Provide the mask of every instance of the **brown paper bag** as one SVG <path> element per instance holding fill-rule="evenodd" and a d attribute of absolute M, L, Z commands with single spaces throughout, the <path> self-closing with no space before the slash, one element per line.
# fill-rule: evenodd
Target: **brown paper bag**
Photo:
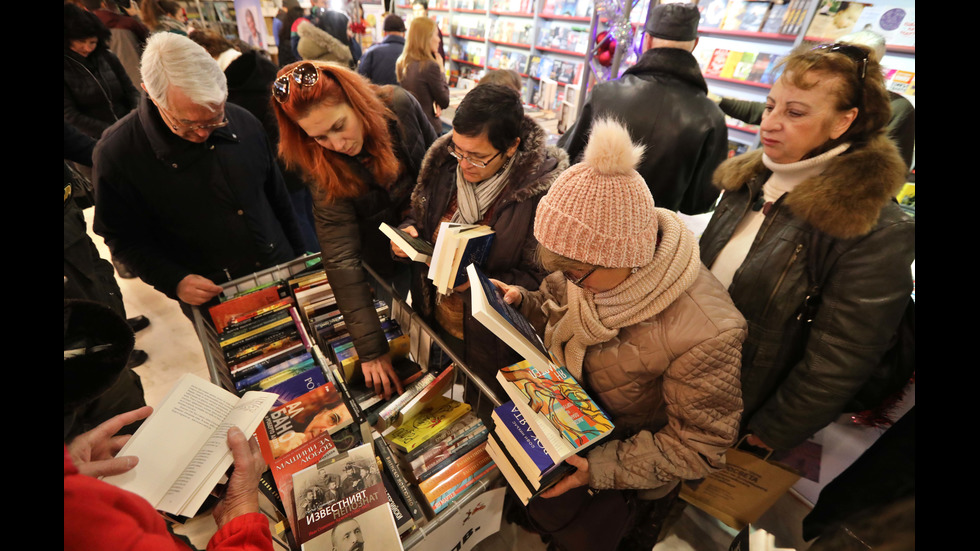
<path fill-rule="evenodd" d="M 727 450 L 725 468 L 698 481 L 685 481 L 679 496 L 684 500 L 738 531 L 756 521 L 800 478 L 800 474 L 789 467 L 770 460 L 766 457 L 760 457 L 736 447 Z"/>

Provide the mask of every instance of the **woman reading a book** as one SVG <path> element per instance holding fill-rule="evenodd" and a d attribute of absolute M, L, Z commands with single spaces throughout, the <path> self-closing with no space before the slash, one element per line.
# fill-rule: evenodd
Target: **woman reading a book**
<path fill-rule="evenodd" d="M 282 68 L 273 84 L 274 107 L 280 130 L 279 154 L 288 167 L 302 170 L 311 184 L 314 196 L 314 217 L 325 270 L 359 359 L 368 386 L 388 398 L 394 390 L 401 394 L 402 386 L 392 367 L 388 344 L 377 315 L 363 265 L 368 264 L 385 279 L 397 276 L 384 235 L 377 229 L 382 221 L 395 226 L 407 214 L 410 193 L 416 182 L 424 154 L 436 136 L 416 99 L 400 88 L 392 86 L 377 87 L 355 72 L 330 63 L 303 61 Z"/>
<path fill-rule="evenodd" d="M 668 209 L 656 208 L 648 187 L 634 168 L 644 149 L 632 144 L 627 130 L 614 121 L 597 122 L 581 162 L 562 173 L 538 206 L 534 228 L 542 263 L 551 273 L 536 291 L 498 283 L 506 301 L 518 308 L 544 337 L 544 344 L 613 420 L 616 429 L 584 454 L 565 460 L 578 469 L 530 502 L 527 509 L 534 529 L 551 534 L 559 549 L 651 549 L 683 479 L 699 479 L 724 465 L 725 450 L 735 442 L 741 406 L 739 379 L 740 348 L 746 331 L 745 322 L 723 288 L 700 261 L 696 239 L 676 214 Z M 636 511 L 629 524 L 627 510 Z"/>
<path fill-rule="evenodd" d="M 440 137 L 426 154 L 418 184 L 412 194 L 411 215 L 401 224 L 406 233 L 436 243 L 442 222 L 489 226 L 495 234 L 482 269 L 488 276 L 513 284 L 536 288 L 546 273 L 535 262 L 534 253 L 537 243 L 532 232 L 535 208 L 560 172 L 568 166 L 567 154 L 559 148 L 546 145 L 547 133 L 532 119 L 525 115 L 519 94 L 512 88 L 487 83 L 470 90 L 461 102 L 454 115 L 452 132 Z M 502 396 L 503 392 L 494 378 L 498 369 L 520 360 L 511 349 L 472 318 L 469 312 L 467 282 L 445 294 L 438 294 L 427 276 L 427 267 L 414 262 L 412 295 L 414 309 L 429 320 L 433 326 L 442 329 L 443 337 L 468 366 Z M 394 255 L 404 257 L 405 253 L 393 244 Z"/>
<path fill-rule="evenodd" d="M 723 162 L 713 179 L 725 192 L 699 242 L 703 260 L 726 287 L 749 324 L 742 367 L 744 409 L 742 428 L 750 444 L 780 451 L 796 447 L 845 412 L 862 409 L 852 401 L 878 366 L 906 313 L 914 286 L 910 267 L 915 259 L 915 225 L 894 200 L 906 177 L 906 165 L 885 130 L 890 117 L 889 100 L 877 58 L 863 45 L 837 43 L 797 50 L 786 58 L 782 74 L 769 92 L 760 126 L 761 148 Z M 809 320 L 806 329 L 796 319 Z"/>

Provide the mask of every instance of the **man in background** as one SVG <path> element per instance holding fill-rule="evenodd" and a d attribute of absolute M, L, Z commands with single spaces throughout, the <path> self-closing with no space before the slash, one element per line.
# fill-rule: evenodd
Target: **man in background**
<path fill-rule="evenodd" d="M 395 68 L 396 61 L 403 51 L 405 43 L 405 34 L 406 28 L 404 22 L 398 14 L 389 14 L 383 21 L 383 40 L 369 48 L 364 54 L 357 68 L 357 72 L 365 76 L 373 83 L 379 85 L 398 85 Z"/>
<path fill-rule="evenodd" d="M 294 212 L 266 132 L 259 121 L 245 109 L 226 102 L 228 91 L 224 73 L 207 51 L 187 37 L 171 33 L 158 33 L 150 37 L 141 64 L 144 91 L 139 106 L 105 132 L 93 153 L 96 194 L 94 230 L 103 237 L 113 254 L 123 260 L 143 281 L 177 301 L 190 319 L 192 306 L 205 304 L 222 292 L 220 284 L 289 261 L 305 252 Z"/>
<path fill-rule="evenodd" d="M 645 154 L 637 169 L 649 187 L 657 206 L 690 214 L 702 213 L 711 209 L 720 191 L 711 185 L 711 174 L 727 155 L 727 130 L 722 111 L 707 96 L 708 89 L 693 52 L 698 40 L 697 27 L 700 15 L 696 7 L 690 4 L 659 4 L 652 9 L 646 24 L 642 56 L 620 79 L 599 84 L 594 87 L 573 127 L 559 139 L 558 145 L 567 151 L 571 162 L 578 162 L 585 147 L 594 120 L 611 117 L 620 121 L 628 130 L 633 141 L 645 145 Z"/>

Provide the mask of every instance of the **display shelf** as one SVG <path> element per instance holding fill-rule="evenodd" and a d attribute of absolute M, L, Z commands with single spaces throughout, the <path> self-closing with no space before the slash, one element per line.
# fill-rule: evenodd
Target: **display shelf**
<path fill-rule="evenodd" d="M 510 17 L 525 18 L 529 18 L 533 19 L 535 17 L 535 13 L 514 12 L 500 11 L 494 10 L 490 10 L 489 13 L 490 15 L 499 16 Z"/>
<path fill-rule="evenodd" d="M 454 364 L 454 374 L 450 392 L 453 399 L 469 403 L 476 412 L 482 410 L 484 401 L 488 402 L 491 409 L 503 403 L 501 397 L 467 366 L 443 340 L 401 296 L 396 293 L 391 285 L 368 266 L 364 265 L 374 297 L 388 304 L 391 319 L 396 320 L 404 333 L 409 335 L 412 342 L 431 342 L 442 349 Z M 211 382 L 234 393 L 238 393 L 222 354 L 217 332 L 209 314 L 200 307 L 194 305 L 191 309 L 193 326 L 203 348 Z M 436 514 L 426 513 L 424 518 L 414 529 L 403 536 L 402 545 L 406 551 L 415 547 L 429 534 L 444 524 L 473 499 L 488 489 L 500 486 L 502 478 L 498 471 L 479 480 L 453 500 L 450 506 Z M 318 258 L 319 254 L 311 254 L 223 284 L 222 296 L 229 297 L 242 291 L 289 278 L 304 271 Z M 358 433 L 365 442 L 373 441 L 374 434 L 364 419 L 364 412 L 354 405 L 349 405 Z M 287 525 L 284 532 L 277 535 L 277 542 L 291 551 L 299 551 Z M 285 516 L 280 502 L 272 504 L 276 510 L 274 514 L 285 524 Z M 322 350 L 328 350 L 313 331 L 309 338 Z M 413 491 L 420 502 L 423 497 L 416 486 Z M 331 369 L 318 359 L 317 364 L 322 369 Z M 286 535 L 284 543 L 278 537 Z M 304 327 L 310 332 L 304 319 Z"/>
<path fill-rule="evenodd" d="M 496 40 L 494 39 L 489 39 L 489 42 L 492 44 L 509 47 L 530 50 L 532 46 L 529 44 L 514 43 Z"/>
<path fill-rule="evenodd" d="M 452 37 L 458 39 L 470 41 L 481 42 L 485 42 L 486 39 L 483 37 L 469 35 L 459 34 L 452 34 Z"/>
<path fill-rule="evenodd" d="M 585 53 L 554 48 L 540 46 L 536 46 L 536 49 L 541 51 L 554 53 L 571 56 L 580 57 L 585 57 Z"/>
<path fill-rule="evenodd" d="M 796 35 L 775 33 L 767 33 L 746 31 L 715 29 L 717 28 L 699 28 L 698 32 L 700 36 L 722 36 L 746 39 L 766 40 L 791 43 L 795 41 L 797 37 Z"/>

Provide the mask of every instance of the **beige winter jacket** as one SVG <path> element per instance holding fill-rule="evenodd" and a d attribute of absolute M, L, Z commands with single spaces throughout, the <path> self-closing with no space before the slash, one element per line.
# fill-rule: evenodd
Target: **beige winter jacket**
<path fill-rule="evenodd" d="M 742 408 L 739 371 L 741 345 L 746 335 L 746 323 L 719 282 L 703 265 L 695 282 L 661 313 L 641 323 L 623 328 L 614 339 L 586 349 L 582 385 L 612 418 L 617 429 L 588 454 L 591 489 L 637 489 L 645 500 L 663 496 L 682 479 L 699 479 L 723 465 L 725 452 L 737 436 Z M 566 279 L 557 271 L 546 278 L 537 292 L 522 291 L 521 309 L 541 335 L 546 323 L 555 324 L 557 319 L 546 320 L 541 305 L 550 298 L 563 306 L 566 302 Z"/>

